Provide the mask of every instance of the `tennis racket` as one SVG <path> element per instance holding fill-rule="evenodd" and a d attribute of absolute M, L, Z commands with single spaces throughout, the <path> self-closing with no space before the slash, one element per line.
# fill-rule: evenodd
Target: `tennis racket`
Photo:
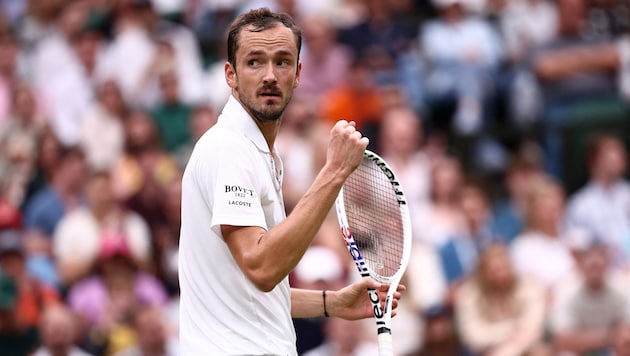
<path fill-rule="evenodd" d="M 390 284 L 383 309 L 376 290 L 369 289 L 368 294 L 373 306 L 376 323 L 379 356 L 392 356 L 391 316 L 393 297 L 408 263 L 411 247 L 411 232 L 409 212 L 406 199 L 401 186 L 392 170 L 382 158 L 373 152 L 366 150 L 361 164 L 347 179 L 336 199 L 335 206 L 343 238 L 361 276 L 370 277 L 381 283 Z"/>

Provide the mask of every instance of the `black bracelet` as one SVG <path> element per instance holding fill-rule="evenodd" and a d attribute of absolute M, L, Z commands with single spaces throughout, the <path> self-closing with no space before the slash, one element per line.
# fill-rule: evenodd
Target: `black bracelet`
<path fill-rule="evenodd" d="M 323 290 L 322 293 L 323 301 L 324 311 L 324 315 L 325 317 L 329 317 L 329 315 L 327 311 L 326 304 L 326 290 Z"/>

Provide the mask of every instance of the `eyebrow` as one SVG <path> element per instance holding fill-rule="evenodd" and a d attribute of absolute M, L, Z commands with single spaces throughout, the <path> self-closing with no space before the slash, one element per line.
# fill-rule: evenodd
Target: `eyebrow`
<path fill-rule="evenodd" d="M 294 56 L 294 55 L 291 51 L 283 50 L 279 50 L 279 51 L 272 53 L 272 55 L 289 56 Z M 249 52 L 244 56 L 254 56 L 263 55 L 267 54 L 263 51 L 261 50 L 254 50 Z"/>

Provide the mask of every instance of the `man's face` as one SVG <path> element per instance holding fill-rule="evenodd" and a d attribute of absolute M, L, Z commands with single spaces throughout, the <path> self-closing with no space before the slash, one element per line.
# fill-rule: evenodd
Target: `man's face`
<path fill-rule="evenodd" d="M 298 84 L 301 66 L 298 62 L 298 50 L 294 34 L 290 29 L 278 23 L 275 27 L 259 32 L 252 32 L 247 28 L 242 29 L 238 38 L 238 47 L 236 51 L 236 69 L 230 62 L 226 64 L 225 69 L 226 79 L 235 96 L 253 117 L 261 121 L 274 121 L 280 118 L 292 96 L 293 90 Z"/>
<path fill-rule="evenodd" d="M 583 253 L 580 259 L 580 266 L 587 286 L 594 289 L 600 288 L 605 282 L 605 278 L 608 266 L 608 257 L 606 248 L 603 246 L 599 246 L 595 247 L 592 247 Z"/>

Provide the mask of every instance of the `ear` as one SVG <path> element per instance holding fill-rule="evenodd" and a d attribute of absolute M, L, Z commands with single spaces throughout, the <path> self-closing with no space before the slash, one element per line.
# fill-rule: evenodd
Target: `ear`
<path fill-rule="evenodd" d="M 235 68 L 234 68 L 230 62 L 226 62 L 224 68 L 225 75 L 226 81 L 229 87 L 233 89 L 236 89 L 237 85 L 237 76 Z"/>
<path fill-rule="evenodd" d="M 302 63 L 300 62 L 299 61 L 297 66 L 296 73 L 296 77 L 294 81 L 293 88 L 297 88 L 299 84 L 300 75 L 301 73 Z"/>

